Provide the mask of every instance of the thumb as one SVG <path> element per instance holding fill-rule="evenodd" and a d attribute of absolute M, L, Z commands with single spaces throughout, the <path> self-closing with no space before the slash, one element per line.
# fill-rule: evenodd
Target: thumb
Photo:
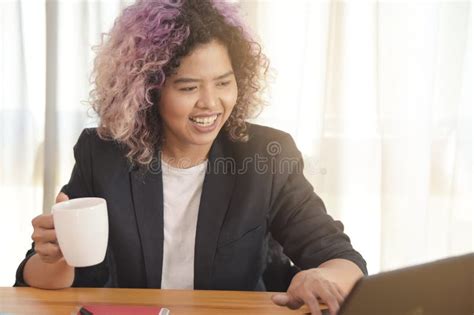
<path fill-rule="evenodd" d="M 69 200 L 68 194 L 67 196 L 65 193 L 61 192 L 57 195 L 56 199 L 56 203 L 57 203 Z"/>
<path fill-rule="evenodd" d="M 282 306 L 286 306 L 289 302 L 290 300 L 289 296 L 285 293 L 279 293 L 277 294 L 276 294 L 271 297 L 273 302 L 277 305 Z"/>

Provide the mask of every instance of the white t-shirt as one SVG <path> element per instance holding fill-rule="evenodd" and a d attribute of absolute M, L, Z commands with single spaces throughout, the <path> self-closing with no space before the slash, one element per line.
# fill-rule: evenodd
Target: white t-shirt
<path fill-rule="evenodd" d="M 164 238 L 162 276 L 161 285 L 161 289 L 193 289 L 194 285 L 194 256 L 197 219 L 204 178 L 206 173 L 207 161 L 193 167 L 184 169 L 173 167 L 162 161 L 163 194 L 164 202 Z"/>

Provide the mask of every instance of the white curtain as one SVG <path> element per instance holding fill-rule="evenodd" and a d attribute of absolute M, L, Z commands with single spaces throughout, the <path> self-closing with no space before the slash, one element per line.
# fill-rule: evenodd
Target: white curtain
<path fill-rule="evenodd" d="M 299 1 L 274 1 L 240 1 L 246 17 L 260 38 L 274 70 L 269 92 L 271 104 L 256 121 L 288 131 L 293 135 L 305 157 L 306 174 L 334 217 L 343 221 L 354 244 L 368 260 L 370 273 L 473 250 L 471 124 L 472 93 L 471 7 L 468 1 L 447 2 Z M 91 46 L 100 42 L 100 32 L 106 32 L 122 8 L 131 1 L 108 0 L 90 1 L 2 0 L 0 5 L 0 248 L 3 252 L 0 273 L 0 287 L 13 284 L 15 270 L 30 243 L 31 219 L 42 212 L 48 212 L 58 190 L 68 179 L 73 163 L 72 148 L 82 128 L 94 125 L 95 119 L 88 110 L 89 77 L 93 58 Z"/>
<path fill-rule="evenodd" d="M 100 42 L 101 32 L 106 32 L 127 2 L 117 0 L 97 1 L 1 0 L 0 8 L 0 149 L 0 247 L 3 252 L 0 273 L 0 286 L 10 286 L 14 283 L 15 270 L 31 243 L 31 219 L 43 212 L 49 212 L 60 187 L 68 181 L 74 160 L 72 148 L 83 128 L 94 125 L 96 121 L 86 102 L 90 86 L 89 79 L 93 58 L 92 46 Z"/>
<path fill-rule="evenodd" d="M 306 174 L 325 203 L 330 214 L 343 221 L 355 247 L 362 252 L 372 273 L 472 251 L 474 247 L 472 193 L 472 57 L 471 6 L 468 1 L 297 1 L 290 7 L 287 1 L 243 2 L 252 13 L 248 15 L 262 41 L 275 70 L 275 79 L 270 92 L 270 105 L 256 121 L 286 130 L 294 136 L 306 160 Z"/>

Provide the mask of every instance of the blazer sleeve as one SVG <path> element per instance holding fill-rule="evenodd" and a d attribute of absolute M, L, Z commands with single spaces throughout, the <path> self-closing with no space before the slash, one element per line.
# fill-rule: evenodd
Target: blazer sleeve
<path fill-rule="evenodd" d="M 285 254 L 299 267 L 303 269 L 315 268 L 326 261 L 337 258 L 347 259 L 353 262 L 367 275 L 367 269 L 365 260 L 352 246 L 349 238 L 344 232 L 344 228 L 342 223 L 333 219 L 327 212 L 324 203 L 314 190 L 303 174 L 304 166 L 302 156 L 290 135 L 285 133 L 279 140 L 281 151 L 279 155 L 276 172 L 273 178 L 272 193 L 270 211 L 270 230 L 273 236 L 282 246 Z"/>
<path fill-rule="evenodd" d="M 84 129 L 74 147 L 75 164 L 69 181 L 66 185 L 62 187 L 61 192 L 65 193 L 71 199 L 83 197 L 94 197 L 92 163 L 92 148 L 91 143 L 94 137 L 97 137 L 95 129 Z M 109 255 L 107 254 L 105 260 L 101 263 L 97 265 L 89 267 L 80 267 L 75 268 L 75 278 L 72 287 L 104 287 L 109 277 L 107 263 Z M 16 275 L 16 280 L 14 286 L 27 286 L 28 284 L 24 281 L 23 274 L 24 267 L 29 258 L 35 254 L 34 243 L 31 248 L 27 253 L 25 258 L 18 267 Z"/>
<path fill-rule="evenodd" d="M 65 193 L 71 199 L 95 196 L 93 186 L 92 159 L 92 153 L 93 149 L 91 143 L 91 138 L 95 136 L 95 129 L 84 129 L 74 147 L 75 164 L 73 168 L 69 182 L 61 188 L 61 192 Z"/>

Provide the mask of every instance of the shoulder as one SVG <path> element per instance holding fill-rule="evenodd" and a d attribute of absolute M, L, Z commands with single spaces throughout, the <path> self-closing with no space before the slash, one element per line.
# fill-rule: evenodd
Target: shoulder
<path fill-rule="evenodd" d="M 97 128 L 86 128 L 84 129 L 83 129 L 78 139 L 78 144 L 84 144 L 88 143 L 89 145 L 92 144 L 99 143 L 106 144 L 109 142 L 110 145 L 113 141 L 110 140 L 108 141 L 101 138 L 98 133 Z"/>
<path fill-rule="evenodd" d="M 81 133 L 74 147 L 74 153 L 84 156 L 92 156 L 96 159 L 100 159 L 103 158 L 107 159 L 114 158 L 121 158 L 126 154 L 124 145 L 112 139 L 105 139 L 98 134 L 97 128 L 85 128 Z"/>
<path fill-rule="evenodd" d="M 290 134 L 284 131 L 274 128 L 266 126 L 256 124 L 248 123 L 249 138 L 248 142 L 250 146 L 255 146 L 265 145 L 265 150 L 275 150 L 277 147 L 281 152 L 281 150 L 288 151 L 293 151 L 297 150 L 295 142 Z"/>
<path fill-rule="evenodd" d="M 249 138 L 247 142 L 233 142 L 232 144 L 234 153 L 244 156 L 259 154 L 268 155 L 273 157 L 278 156 L 298 156 L 300 154 L 292 137 L 289 133 L 275 128 L 252 123 L 247 123 L 247 129 Z"/>
<path fill-rule="evenodd" d="M 84 129 L 83 129 L 78 138 L 77 142 L 75 146 L 76 147 L 90 146 L 90 143 L 99 139 L 100 139 L 98 134 L 97 132 L 97 128 L 86 128 Z"/>
<path fill-rule="evenodd" d="M 95 147 L 113 147 L 118 148 L 122 146 L 120 143 L 112 139 L 107 139 L 103 137 L 100 136 L 97 130 L 97 128 L 84 128 L 79 137 L 76 145 L 86 145 L 92 148 Z"/>
<path fill-rule="evenodd" d="M 249 136 L 249 141 L 254 141 L 258 142 L 261 141 L 270 141 L 280 139 L 284 139 L 291 138 L 290 134 L 284 131 L 274 128 L 267 126 L 251 123 L 247 123 L 247 125 Z"/>

